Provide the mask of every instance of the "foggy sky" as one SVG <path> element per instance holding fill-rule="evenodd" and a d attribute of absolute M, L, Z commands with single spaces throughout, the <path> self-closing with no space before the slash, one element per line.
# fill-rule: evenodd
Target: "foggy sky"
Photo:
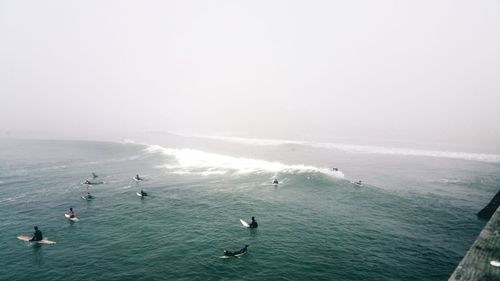
<path fill-rule="evenodd" d="M 500 145 L 500 1 L 446 0 L 426 1 L 233 1 L 14 1 L 0 0 L 0 135 L 64 138 L 98 138 L 113 135 L 119 138 L 126 134 L 144 131 L 176 131 L 190 133 L 230 134 L 254 137 L 351 137 L 369 144 L 371 139 L 400 139 Z"/>

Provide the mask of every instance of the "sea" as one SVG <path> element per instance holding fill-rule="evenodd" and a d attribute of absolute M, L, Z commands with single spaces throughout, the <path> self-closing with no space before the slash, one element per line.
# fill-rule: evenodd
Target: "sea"
<path fill-rule="evenodd" d="M 476 217 L 476 213 L 488 203 L 500 187 L 500 154 L 442 148 L 356 144 L 338 142 L 163 134 L 143 138 L 118 139 L 114 141 L 40 140 L 0 139 L 0 280 L 354 280 L 447 280 L 487 222 Z M 15 239 L 21 235 L 32 235 L 37 225 L 45 238 L 57 242 L 53 245 L 40 245 Z M 249 245 L 247 253 L 238 258 L 221 258 L 224 250 L 235 251 Z M 239 219 L 249 221 L 253 215 L 260 226 L 255 229 L 244 228 Z M 72 207 L 80 221 L 70 222 L 64 216 Z M 96 198 L 90 200 L 82 198 L 88 191 Z M 145 190 L 149 196 L 137 197 L 139 190 Z M 137 174 L 145 180 L 137 182 L 132 178 Z M 83 184 L 86 179 L 96 184 Z M 271 184 L 275 178 L 280 182 L 276 185 Z M 94 180 L 92 171 L 99 176 Z M 353 184 L 361 179 L 362 185 Z"/>

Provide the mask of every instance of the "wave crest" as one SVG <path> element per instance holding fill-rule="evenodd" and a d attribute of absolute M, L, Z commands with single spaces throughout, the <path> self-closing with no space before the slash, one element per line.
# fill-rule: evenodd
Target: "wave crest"
<path fill-rule="evenodd" d="M 320 173 L 337 178 L 344 178 L 344 174 L 340 171 L 333 171 L 327 168 L 320 168 L 308 165 L 304 165 L 300 164 L 290 165 L 279 162 L 274 162 L 256 159 L 236 157 L 212 153 L 191 149 L 181 149 L 165 148 L 158 145 L 148 145 L 145 150 L 149 153 L 160 153 L 175 159 L 175 164 L 166 164 L 161 167 L 174 171 L 174 173 L 181 174 L 219 175 L 231 173 L 234 174 L 274 173 Z"/>

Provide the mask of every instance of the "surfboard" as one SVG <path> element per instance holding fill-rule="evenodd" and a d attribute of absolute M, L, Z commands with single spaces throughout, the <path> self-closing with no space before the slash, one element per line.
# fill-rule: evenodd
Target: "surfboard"
<path fill-rule="evenodd" d="M 140 197 L 144 197 L 141 193 L 137 192 L 136 191 L 136 195 Z"/>
<path fill-rule="evenodd" d="M 89 201 L 93 199 L 94 199 L 94 197 L 88 198 L 90 197 L 82 196 L 80 197 L 83 199 Z"/>
<path fill-rule="evenodd" d="M 225 256 L 225 255 L 218 257 L 222 259 L 233 258 L 239 258 L 247 252 L 245 252 L 243 253 L 238 254 L 231 256 Z"/>
<path fill-rule="evenodd" d="M 140 182 L 144 180 L 143 178 L 139 179 L 138 179 L 135 177 L 132 178 L 132 179 L 137 182 Z"/>
<path fill-rule="evenodd" d="M 490 261 L 490 263 L 491 265 L 496 267 L 500 267 L 500 262 L 499 261 L 495 261 L 494 260 Z"/>
<path fill-rule="evenodd" d="M 77 217 L 70 218 L 70 215 L 69 214 L 65 214 L 65 217 L 69 220 L 73 222 L 75 222 L 79 220 Z"/>
<path fill-rule="evenodd" d="M 31 242 L 39 244 L 46 244 L 50 245 L 52 244 L 56 244 L 56 242 L 45 239 L 44 239 L 40 241 L 30 241 L 32 237 L 28 236 L 18 236 L 17 239 L 22 241 Z"/>
<path fill-rule="evenodd" d="M 241 219 L 240 220 L 241 224 L 246 227 L 249 228 L 250 226 L 248 223 Z"/>
<path fill-rule="evenodd" d="M 104 182 L 102 181 L 98 181 L 100 182 L 92 182 L 88 183 L 84 182 L 81 184 L 88 185 L 95 185 L 104 184 Z"/>

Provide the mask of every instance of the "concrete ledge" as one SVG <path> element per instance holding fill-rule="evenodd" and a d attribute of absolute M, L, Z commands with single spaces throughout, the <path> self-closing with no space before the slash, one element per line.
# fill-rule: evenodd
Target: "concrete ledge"
<path fill-rule="evenodd" d="M 500 208 L 497 208 L 495 212 L 463 259 L 462 260 L 449 279 L 449 281 L 475 281 L 500 281 Z M 499 264 L 495 264 L 496 260 Z M 492 265 L 494 264 L 499 266 Z"/>

